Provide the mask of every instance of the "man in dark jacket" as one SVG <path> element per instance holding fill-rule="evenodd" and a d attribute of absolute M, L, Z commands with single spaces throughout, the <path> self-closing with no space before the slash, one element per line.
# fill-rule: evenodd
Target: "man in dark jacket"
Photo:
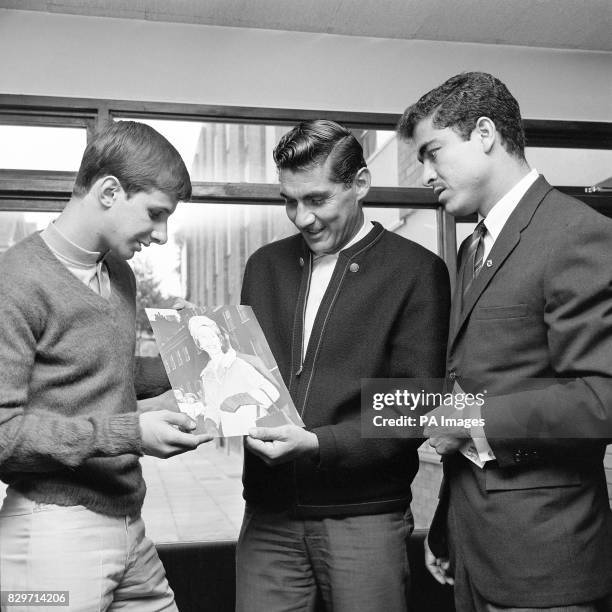
<path fill-rule="evenodd" d="M 449 282 L 444 262 L 421 246 L 385 230 L 379 223 L 365 223 L 361 203 L 371 184 L 360 142 L 346 129 L 333 122 L 318 120 L 299 124 L 282 138 L 274 152 L 287 214 L 300 233 L 261 248 L 248 260 L 241 301 L 253 307 L 306 428 L 289 425 L 273 429 L 256 428 L 246 440 L 244 491 L 247 506 L 237 550 L 237 611 L 311 610 L 318 594 L 329 610 L 349 611 L 406 610 L 408 577 L 406 542 L 412 528 L 410 484 L 418 468 L 417 439 L 365 439 L 361 433 L 360 385 L 363 378 L 421 378 L 443 376 L 449 302 Z"/>
<path fill-rule="evenodd" d="M 459 250 L 459 276 L 452 308 L 447 364 L 448 386 L 487 395 L 482 407 L 472 414 L 483 426 L 471 429 L 429 426 L 424 432 L 444 460 L 444 488 L 429 536 L 425 562 L 439 582 L 454 582 L 457 612 L 532 611 L 595 612 L 612 609 L 612 515 L 608 499 L 603 461 L 606 445 L 612 438 L 612 222 L 582 203 L 555 190 L 525 161 L 525 137 L 518 103 L 502 82 L 488 73 L 472 72 L 453 76 L 407 109 L 400 123 L 400 135 L 413 140 L 423 167 L 423 184 L 430 185 L 447 212 L 460 217 L 478 212 L 481 222 Z M 474 438 L 474 453 L 466 452 L 466 438 Z"/>

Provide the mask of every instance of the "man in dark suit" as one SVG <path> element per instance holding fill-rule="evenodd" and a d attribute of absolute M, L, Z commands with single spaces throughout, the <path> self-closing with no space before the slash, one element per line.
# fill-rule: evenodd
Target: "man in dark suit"
<path fill-rule="evenodd" d="M 454 76 L 407 109 L 399 123 L 399 135 L 414 140 L 423 169 L 423 183 L 432 187 L 444 209 L 457 217 L 477 213 L 482 222 L 461 247 L 459 272 L 452 309 L 447 364 L 447 390 L 483 393 L 484 402 L 462 412 L 479 423 L 473 429 L 441 425 L 441 419 L 424 431 L 431 444 L 443 458 L 444 478 L 440 502 L 429 535 L 425 561 L 437 581 L 455 583 L 455 598 L 458 611 L 537 610 L 591 611 L 612 609 L 612 523 L 603 465 L 605 447 L 612 437 L 612 221 L 551 187 L 525 160 L 523 128 L 518 104 L 502 82 L 488 74 L 474 72 Z M 443 406 L 434 412 L 437 416 L 454 416 Z"/>

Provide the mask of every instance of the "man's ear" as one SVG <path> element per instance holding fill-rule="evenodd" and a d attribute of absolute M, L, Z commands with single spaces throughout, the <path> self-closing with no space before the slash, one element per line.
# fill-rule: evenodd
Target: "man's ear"
<path fill-rule="evenodd" d="M 369 191 L 371 184 L 371 174 L 368 168 L 364 167 L 359 170 L 355 176 L 353 183 L 355 187 L 357 201 L 361 201 L 366 196 Z"/>
<path fill-rule="evenodd" d="M 473 133 L 473 135 L 481 140 L 484 152 L 488 153 L 492 150 L 493 146 L 499 138 L 499 134 L 493 120 L 486 116 L 478 117 Z"/>
<path fill-rule="evenodd" d="M 118 197 L 122 194 L 123 190 L 120 183 L 117 178 L 111 175 L 107 175 L 97 180 L 92 189 L 97 199 L 103 207 L 110 208 L 114 205 Z"/>

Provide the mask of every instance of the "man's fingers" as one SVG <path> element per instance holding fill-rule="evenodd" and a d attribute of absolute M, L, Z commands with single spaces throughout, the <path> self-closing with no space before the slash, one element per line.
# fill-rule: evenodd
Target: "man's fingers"
<path fill-rule="evenodd" d="M 446 581 L 439 568 L 437 565 L 427 565 L 426 567 L 433 578 L 438 582 L 443 585 L 445 585 Z"/>
<path fill-rule="evenodd" d="M 449 562 L 435 558 L 430 562 L 426 561 L 426 566 L 428 570 L 434 579 L 438 582 L 443 585 L 448 584 L 454 584 L 454 580 L 447 574 L 447 570 L 449 566 Z"/>
<path fill-rule="evenodd" d="M 179 412 L 163 411 L 162 417 L 165 422 L 171 425 L 177 426 L 184 430 L 189 431 L 195 429 L 197 425 L 195 421 L 188 416 L 187 414 Z"/>
<path fill-rule="evenodd" d="M 177 298 L 174 303 L 173 302 L 172 308 L 176 310 L 181 310 L 187 308 L 192 309 L 196 306 L 194 304 L 182 298 Z"/>
<path fill-rule="evenodd" d="M 450 566 L 450 563 L 448 559 L 440 558 L 436 558 L 430 549 L 428 543 L 427 538 L 424 539 L 424 552 L 425 564 L 428 570 L 434 579 L 441 584 L 453 584 L 454 580 L 446 573 Z"/>
<path fill-rule="evenodd" d="M 202 443 L 210 440 L 212 436 L 204 435 L 196 435 L 183 432 L 175 428 L 172 433 L 167 436 L 166 443 L 170 446 L 175 446 L 181 448 L 194 449 Z"/>
<path fill-rule="evenodd" d="M 249 449 L 258 454 L 268 456 L 273 449 L 273 445 L 269 442 L 256 438 L 249 436 L 245 440 L 245 444 Z"/>
<path fill-rule="evenodd" d="M 264 451 L 263 446 L 264 443 L 258 440 L 250 440 L 247 436 L 246 440 L 245 445 L 248 451 L 261 459 L 265 463 L 269 465 L 270 459 Z"/>
<path fill-rule="evenodd" d="M 268 427 L 263 427 L 253 428 L 249 430 L 249 437 L 255 440 L 266 441 L 284 440 L 286 436 L 285 427 L 281 426 L 279 427 L 270 428 Z M 249 441 L 247 437 L 247 442 Z"/>
<path fill-rule="evenodd" d="M 268 465 L 273 465 L 278 455 L 278 451 L 273 442 L 261 440 L 247 436 L 245 439 L 245 444 L 248 450 L 260 458 Z"/>
<path fill-rule="evenodd" d="M 427 554 L 426 551 L 425 560 L 425 564 L 429 572 L 435 580 L 441 584 L 446 584 L 445 578 L 440 567 L 438 566 L 436 558 L 431 553 Z"/>
<path fill-rule="evenodd" d="M 446 582 L 447 583 L 451 585 L 454 585 L 454 578 L 449 575 L 448 571 L 450 567 L 450 561 L 448 560 L 439 560 L 441 569 Z"/>

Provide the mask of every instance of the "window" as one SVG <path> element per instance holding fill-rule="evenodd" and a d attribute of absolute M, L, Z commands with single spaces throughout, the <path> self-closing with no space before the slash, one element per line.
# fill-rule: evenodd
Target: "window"
<path fill-rule="evenodd" d="M 194 182 L 193 202 L 181 205 L 170 219 L 168 244 L 145 249 L 131 261 L 137 278 L 150 284 L 152 301 L 167 300 L 180 295 L 198 304 L 239 303 L 241 279 L 247 259 L 260 246 L 296 232 L 288 220 L 278 194 L 277 175 L 270 153 L 282 134 L 300 120 L 326 116 L 350 127 L 362 144 L 374 183 L 365 203 L 365 216 L 445 257 L 453 276 L 457 244 L 474 229 L 473 219 L 455 221 L 439 209 L 431 191 L 420 187 L 421 170 L 412 147 L 394 137 L 397 116 L 368 113 L 326 113 L 272 109 L 222 108 L 183 104 L 158 104 L 105 100 L 77 101 L 49 98 L 46 103 L 26 98 L 0 95 L 0 253 L 30 233 L 45 228 L 68 199 L 87 136 L 95 126 L 110 120 L 143 120 L 165 135 L 182 154 Z M 144 457 L 143 468 L 148 489 L 143 513 L 149 535 L 157 542 L 235 539 L 242 519 L 241 474 L 242 468 L 241 439 L 207 443 L 195 451 L 166 460 Z M 612 127 L 608 124 L 574 124 L 527 121 L 530 146 L 527 157 L 551 182 L 567 186 L 589 185 L 609 176 Z M 435 498 L 432 472 L 438 470 L 437 456 L 421 472 L 419 487 L 428 487 L 430 498 Z M 140 354 L 153 354 L 158 349 L 145 326 L 138 329 Z M 612 210 L 609 195 L 581 195 L 585 201 L 602 209 Z M 142 409 L 172 405 L 173 399 L 167 396 L 141 402 Z M 173 368 L 193 358 L 186 349 L 166 365 Z M 423 527 L 430 516 L 415 509 Z M 535 145 L 555 146 L 553 150 L 535 149 Z M 193 386 L 189 390 L 195 397 L 201 391 Z M 6 144 L 16 139 L 20 143 L 14 147 Z"/>
<path fill-rule="evenodd" d="M 582 149 L 539 147 L 527 147 L 525 152 L 527 160 L 533 168 L 537 169 L 552 185 L 575 186 L 590 186 L 612 175 L 612 150 L 600 149 Z"/>
<path fill-rule="evenodd" d="M 74 128 L 20 125 L 2 125 L 0 116 L 0 169 L 11 169 L 65 171 L 77 171 L 86 145 L 87 135 L 85 128 Z"/>

